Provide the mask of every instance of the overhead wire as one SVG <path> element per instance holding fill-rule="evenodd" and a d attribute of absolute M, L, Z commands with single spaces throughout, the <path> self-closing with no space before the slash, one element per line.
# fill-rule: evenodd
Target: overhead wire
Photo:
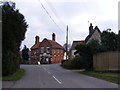
<path fill-rule="evenodd" d="M 40 3 L 43 9 L 43 8 L 49 17 L 52 21 L 59 29 L 63 33 L 65 32 L 63 31 L 65 26 L 68 26 L 64 24 L 61 20 L 58 14 L 57 14 L 56 9 L 53 7 L 53 5 L 50 3 L 50 1 L 49 2 L 47 0 L 45 0 L 47 2 L 47 5 L 48 5 L 52 12 L 53 12 L 57 19 L 58 19 L 62 26 L 63 26 L 63 29 L 60 28 L 60 26 L 55 22 L 55 20 L 52 18 L 52 16 L 49 14 L 48 10 L 45 7 L 40 0 L 38 0 Z M 71 43 L 73 41 L 73 38 L 70 31 L 72 30 L 69 28 L 69 35 L 71 39 L 69 39 Z M 81 37 L 81 36 L 80 36 Z M 72 39 L 72 40 L 71 40 Z"/>
<path fill-rule="evenodd" d="M 45 0 L 50 8 L 50 7 L 55 16 L 56 16 L 56 18 L 58 19 L 63 27 L 63 28 L 68 25 L 65 25 L 60 18 L 59 15 L 57 14 L 56 9 L 53 7 L 53 5 L 50 3 L 50 1 L 47 0 Z M 70 38 L 72 38 L 70 39 L 71 41 L 73 40 L 73 37 L 72 37 L 70 32 L 71 30 L 68 30 L 69 31 L 69 36 L 70 36 Z M 72 40 L 71 39 L 72 39 Z"/>
<path fill-rule="evenodd" d="M 63 21 L 62 21 L 57 13 L 56 9 L 55 9 L 50 1 L 46 0 L 45 0 L 47 4 L 51 10 L 54 14 L 61 24 L 63 28 L 67 26 L 67 25 L 64 24 Z"/>
<path fill-rule="evenodd" d="M 52 21 L 58 28 L 60 30 L 64 33 L 62 30 L 52 17 L 44 6 L 40 0 L 38 0 L 40 3 L 42 7 L 45 11 L 49 17 Z"/>

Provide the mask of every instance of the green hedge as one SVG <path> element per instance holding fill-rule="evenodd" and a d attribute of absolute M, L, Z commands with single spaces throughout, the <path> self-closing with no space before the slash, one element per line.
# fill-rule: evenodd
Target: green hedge
<path fill-rule="evenodd" d="M 69 60 L 62 62 L 62 66 L 65 68 L 70 69 L 83 69 L 84 67 L 84 60 L 81 58 L 83 57 L 77 56 L 71 60 Z"/>

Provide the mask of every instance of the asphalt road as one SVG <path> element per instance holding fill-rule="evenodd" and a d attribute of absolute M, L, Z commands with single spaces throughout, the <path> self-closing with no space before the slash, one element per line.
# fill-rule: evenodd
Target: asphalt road
<path fill-rule="evenodd" d="M 98 79 L 84 75 L 80 74 L 76 72 L 64 69 L 61 66 L 60 68 L 60 64 L 52 64 L 48 65 L 22 65 L 20 66 L 26 70 L 25 74 L 20 80 L 12 82 L 3 82 L 3 88 L 118 88 L 118 85 L 113 83 Z"/>

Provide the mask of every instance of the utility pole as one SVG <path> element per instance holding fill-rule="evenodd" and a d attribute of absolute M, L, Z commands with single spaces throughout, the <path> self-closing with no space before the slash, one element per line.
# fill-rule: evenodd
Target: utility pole
<path fill-rule="evenodd" d="M 66 59 L 67 61 L 68 49 L 68 26 L 67 24 L 66 35 Z"/>

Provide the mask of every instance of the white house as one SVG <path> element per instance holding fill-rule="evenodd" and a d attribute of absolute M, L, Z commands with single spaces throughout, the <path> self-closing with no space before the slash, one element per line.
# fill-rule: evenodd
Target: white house
<path fill-rule="evenodd" d="M 75 46 L 76 48 L 76 45 L 85 43 L 84 42 L 84 40 L 80 40 L 82 41 L 73 41 L 72 46 L 70 52 L 70 57 L 71 59 L 75 57 L 75 54 L 74 54 L 76 51 Z"/>
<path fill-rule="evenodd" d="M 74 56 L 75 58 L 75 54 L 74 54 L 76 51 L 75 47 L 76 45 L 86 43 L 86 44 L 90 42 L 92 39 L 100 41 L 98 42 L 101 43 L 101 32 L 97 26 L 93 29 L 92 23 L 90 23 L 89 30 L 89 35 L 84 39 L 86 40 L 77 41 L 73 41 L 72 46 L 70 52 L 69 57 L 71 60 Z M 76 53 L 76 55 L 77 55 L 77 54 Z"/>
<path fill-rule="evenodd" d="M 98 42 L 101 43 L 101 32 L 97 26 L 93 29 L 92 23 L 90 23 L 89 31 L 89 35 L 86 37 L 85 42 L 86 44 L 92 40 L 92 39 L 100 41 Z"/>

